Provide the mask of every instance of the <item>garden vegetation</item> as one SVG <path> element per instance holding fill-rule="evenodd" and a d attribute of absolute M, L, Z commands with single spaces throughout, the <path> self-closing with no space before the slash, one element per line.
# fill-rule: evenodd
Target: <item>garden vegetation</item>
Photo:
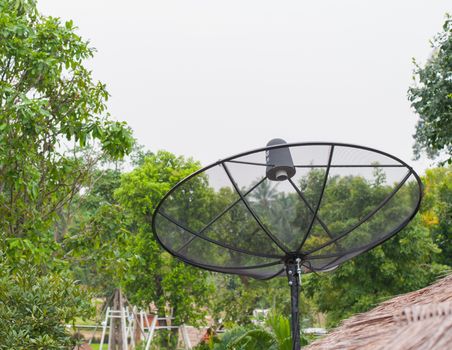
<path fill-rule="evenodd" d="M 176 324 L 203 325 L 207 314 L 231 330 L 223 338 L 201 346 L 212 349 L 228 349 L 229 342 L 239 349 L 286 349 L 290 343 L 288 320 L 277 314 L 289 314 L 287 281 L 283 278 L 264 282 L 242 277 L 210 273 L 188 266 L 173 258 L 159 246 L 153 236 L 150 224 L 154 207 L 174 184 L 201 167 L 197 161 L 162 151 L 146 151 L 136 144 L 129 126 L 110 118 L 106 105 L 109 95 L 104 84 L 95 81 L 85 65 L 96 51 L 79 36 L 73 23 L 39 14 L 34 0 L 0 0 L 0 349 L 49 350 L 72 349 L 78 340 L 65 327 L 79 319 L 93 317 L 95 311 L 91 301 L 93 297 L 107 298 L 116 288 L 121 288 L 133 304 L 146 308 L 152 303 L 165 313 L 174 315 Z M 417 155 L 424 149 L 431 157 L 440 156 L 443 162 L 437 167 L 427 170 L 423 177 L 425 195 L 420 213 L 406 229 L 379 247 L 344 264 L 332 273 L 303 275 L 302 326 L 318 325 L 320 315 L 326 316 L 326 326 L 333 326 L 349 315 L 367 310 L 384 299 L 426 286 L 451 268 L 452 169 L 450 165 L 452 133 L 451 108 L 452 103 L 451 74 L 452 55 L 451 20 L 447 16 L 442 33 L 434 41 L 435 52 L 425 67 L 415 66 L 419 83 L 409 89 L 409 98 L 419 116 L 415 150 Z M 376 172 L 373 182 L 360 177 L 331 178 L 326 195 L 334 199 L 335 206 L 329 212 L 332 220 L 343 212 L 353 210 L 377 201 L 387 190 Z M 252 311 L 256 308 L 271 308 L 273 313 L 265 327 L 252 326 Z M 227 200 L 229 194 L 224 191 L 215 197 L 205 186 L 198 186 L 199 195 L 208 197 L 212 205 Z M 302 179 L 301 187 L 312 188 L 319 174 L 312 172 Z M 162 340 L 162 348 L 173 348 L 175 334 Z M 269 187 L 260 200 L 265 204 L 274 199 Z M 211 210 L 208 206 L 191 210 Z M 125 161 L 134 167 L 123 167 Z"/>

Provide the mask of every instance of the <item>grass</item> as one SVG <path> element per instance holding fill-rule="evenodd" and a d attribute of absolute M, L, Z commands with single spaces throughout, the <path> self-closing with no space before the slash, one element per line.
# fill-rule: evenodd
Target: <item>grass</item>
<path fill-rule="evenodd" d="M 99 321 L 87 319 L 84 319 L 76 317 L 74 323 L 76 325 L 94 325 L 99 324 Z"/>

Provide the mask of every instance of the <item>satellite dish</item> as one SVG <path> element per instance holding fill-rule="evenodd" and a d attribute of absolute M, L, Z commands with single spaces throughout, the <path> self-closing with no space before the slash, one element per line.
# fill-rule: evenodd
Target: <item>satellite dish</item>
<path fill-rule="evenodd" d="M 211 271 L 248 276 L 263 280 L 279 276 L 288 276 L 291 292 L 293 349 L 300 349 L 298 311 L 298 300 L 302 273 L 330 271 L 346 261 L 384 242 L 405 227 L 418 211 L 422 194 L 422 184 L 419 177 L 409 165 L 390 154 L 366 147 L 348 144 L 321 142 L 287 144 L 283 139 L 273 139 L 265 147 L 220 160 L 192 174 L 173 187 L 163 198 L 155 209 L 152 225 L 155 237 L 168 252 L 187 263 Z"/>

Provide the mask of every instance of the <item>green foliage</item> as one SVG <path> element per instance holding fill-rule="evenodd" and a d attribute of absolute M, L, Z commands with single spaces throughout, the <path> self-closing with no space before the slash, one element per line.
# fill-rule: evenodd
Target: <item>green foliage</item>
<path fill-rule="evenodd" d="M 200 168 L 200 164 L 190 159 L 186 160 L 182 157 L 177 157 L 169 152 L 163 151 L 159 151 L 155 154 L 151 154 L 147 156 L 142 160 L 142 164 L 129 173 L 125 173 L 121 181 L 121 186 L 115 193 L 116 197 L 120 203 L 134 215 L 134 219 L 141 225 L 150 225 L 150 217 L 154 208 L 165 194 L 178 182 Z"/>
<path fill-rule="evenodd" d="M 104 295 L 120 285 L 132 303 L 146 307 L 153 301 L 165 315 L 174 314 L 176 323 L 201 324 L 209 311 L 229 325 L 249 323 L 253 308 L 272 308 L 284 314 L 289 312 L 287 280 L 283 278 L 265 282 L 234 276 L 214 275 L 181 263 L 162 250 L 154 238 L 150 224 L 153 210 L 164 194 L 179 181 L 199 168 L 199 163 L 162 151 L 154 153 L 139 150 L 133 159 L 136 168 L 125 175 L 115 170 L 95 170 L 100 160 L 118 160 L 131 151 L 133 144 L 130 130 L 124 123 L 111 121 L 106 108 L 108 93 L 104 84 L 95 81 L 83 62 L 93 56 L 94 50 L 78 35 L 72 21 L 63 23 L 57 18 L 40 16 L 32 0 L 0 0 L 0 271 L 0 349 L 71 349 L 74 343 L 64 326 L 75 318 L 90 315 L 89 296 L 74 282 L 74 277 Z M 312 299 L 320 311 L 328 313 L 330 325 L 353 313 L 366 310 L 379 301 L 393 295 L 425 286 L 444 267 L 438 264 L 450 265 L 452 253 L 450 241 L 452 184 L 450 168 L 430 170 L 425 176 L 426 194 L 421 216 L 400 234 L 383 245 L 345 264 L 332 274 L 303 276 L 310 302 L 301 297 L 302 315 L 311 314 Z M 419 85 L 410 89 L 410 101 L 420 116 L 416 136 L 416 153 L 425 148 L 431 157 L 443 150 L 450 154 L 451 96 L 450 73 L 451 21 L 448 16 L 443 34 L 434 41 L 435 53 L 424 68 L 417 67 Z M 342 221 L 345 211 L 355 221 L 388 194 L 389 189 L 381 173 L 376 172 L 372 183 L 361 177 L 333 177 L 325 193 L 320 215 L 336 233 L 351 223 Z M 290 345 L 288 319 L 271 315 L 266 328 L 236 328 L 223 336 L 220 343 L 207 345 L 215 349 L 288 349 Z M 233 193 L 226 189 L 218 191 L 208 187 L 206 178 L 200 177 L 186 185 L 188 205 L 167 209 L 195 226 L 232 201 Z M 284 213 L 294 206 L 294 198 L 274 191 L 271 186 L 261 186 L 252 200 L 257 213 L 264 216 L 270 205 L 275 212 Z M 239 210 L 231 209 L 216 228 L 218 235 L 233 224 L 237 225 L 231 240 L 239 240 L 253 220 L 245 221 Z M 302 180 L 301 187 L 309 202 L 316 203 L 325 172 L 316 169 Z M 373 223 L 377 227 L 389 219 L 401 216 L 406 208 L 388 205 L 387 213 Z M 308 209 L 299 207 L 294 222 L 303 231 L 310 220 Z M 364 224 L 359 234 L 340 242 L 351 244 L 368 239 L 372 225 Z M 281 232 L 289 232 L 282 215 L 264 218 L 265 224 L 280 228 Z M 329 238 L 314 229 L 306 244 L 307 249 Z M 220 263 L 226 257 L 213 250 L 209 252 Z M 405 200 L 410 198 L 410 189 L 396 194 Z M 168 344 L 176 340 L 169 334 Z M 253 242 L 258 246 L 260 241 L 255 236 Z"/>
<path fill-rule="evenodd" d="M 221 336 L 220 342 L 214 345 L 214 350 L 226 350 L 231 349 L 231 345 L 235 340 L 236 339 L 240 337 L 248 331 L 249 330 L 245 327 L 238 326 L 228 331 Z"/>
<path fill-rule="evenodd" d="M 178 341 L 177 337 L 172 336 L 174 335 L 174 334 L 173 330 L 160 329 L 155 333 L 155 337 L 152 341 L 151 345 L 150 350 L 159 350 L 161 349 L 174 350 L 178 349 L 177 345 Z M 142 350 L 145 350 L 145 342 L 142 342 Z"/>
<path fill-rule="evenodd" d="M 39 15 L 34 1 L 20 0 L 0 0 L 0 234 L 1 296 L 0 301 L 1 347 L 20 349 L 61 349 L 72 348 L 65 324 L 76 317 L 86 315 L 90 309 L 88 297 L 74 280 L 60 244 L 72 220 L 73 200 L 82 188 L 91 182 L 93 169 L 100 159 L 119 159 L 131 150 L 133 141 L 130 130 L 124 123 L 111 121 L 105 106 L 108 95 L 104 84 L 94 81 L 89 70 L 84 67 L 85 60 L 92 57 L 94 50 L 75 33 L 76 29 L 71 21 L 62 24 L 60 19 Z"/>
<path fill-rule="evenodd" d="M 437 264 L 440 252 L 430 229 L 423 224 L 419 215 L 411 224 L 395 237 L 384 244 L 346 263 L 331 274 L 311 275 L 303 276 L 302 316 L 313 315 L 312 302 L 318 311 L 328 314 L 328 322 L 332 325 L 354 313 L 367 310 L 378 302 L 394 295 L 424 287 L 447 267 Z M 388 183 L 378 168 L 374 170 L 372 179 L 361 176 L 330 176 L 324 195 L 320 215 L 334 234 L 339 233 L 360 220 L 369 213 L 391 193 L 394 185 Z M 236 277 L 217 277 L 218 291 L 218 300 L 214 304 L 215 314 L 222 318 L 226 325 L 250 323 L 249 316 L 254 308 L 277 308 L 282 314 L 289 314 L 289 298 L 286 278 L 262 282 Z M 377 237 L 381 237 L 388 232 L 413 210 L 418 198 L 415 194 L 415 183 L 407 183 L 372 219 L 362 224 L 353 233 L 337 241 L 336 245 L 323 249 L 321 254 L 327 254 L 333 249 L 344 247 L 351 249 L 364 246 Z M 301 188 L 308 200 L 315 203 L 324 177 L 324 170 L 313 170 L 301 179 Z M 325 232 L 315 225 L 306 242 L 305 250 L 314 247 L 331 239 Z M 273 197 L 280 202 L 282 195 L 272 195 L 271 189 L 265 189 L 255 205 L 257 213 L 262 208 L 272 206 L 273 211 L 280 209 L 271 202 Z M 294 220 L 302 225 L 310 221 L 304 207 L 299 207 Z M 443 204 L 434 210 L 446 217 L 449 207 Z M 445 184 L 449 181 L 436 179 L 442 184 L 442 192 L 448 198 Z M 437 234 L 438 241 L 445 237 Z M 438 198 L 432 198 L 433 202 L 438 203 Z M 271 225 L 281 225 L 275 221 Z"/>
<path fill-rule="evenodd" d="M 276 313 L 272 313 L 266 321 L 266 327 L 251 325 L 244 327 L 239 326 L 232 329 L 222 335 L 220 341 L 209 348 L 216 350 L 253 350 L 257 349 L 280 350 L 292 350 L 292 338 L 290 332 L 290 324 L 289 319 Z M 307 342 L 305 337 L 301 336 L 301 344 L 306 346 Z"/>
<path fill-rule="evenodd" d="M 290 322 L 288 318 L 274 312 L 269 315 L 265 323 L 270 327 L 278 345 L 279 350 L 292 350 L 292 339 L 290 331 Z"/>
<path fill-rule="evenodd" d="M 434 256 L 435 260 L 441 264 L 452 266 L 452 166 L 444 167 L 428 169 L 423 179 L 425 187 L 425 193 L 421 209 L 421 214 L 423 225 L 429 230 L 433 240 L 440 249 L 441 253 Z"/>
<path fill-rule="evenodd" d="M 220 340 L 218 336 L 216 335 L 212 335 L 205 341 L 203 341 L 193 348 L 193 350 L 213 350 L 215 347 L 215 345 L 220 343 Z"/>
<path fill-rule="evenodd" d="M 120 286 L 122 276 L 127 272 L 129 260 L 133 258 L 128 252 L 127 248 L 131 237 L 127 228 L 128 218 L 124 211 L 114 198 L 114 191 L 119 187 L 121 174 L 118 170 L 96 170 L 93 176 L 94 180 L 83 196 L 77 196 L 74 201 L 74 205 L 77 209 L 63 241 L 63 246 L 66 252 L 65 256 L 66 260 L 71 261 L 72 267 L 77 277 L 82 283 L 91 287 L 100 296 L 109 296 L 116 287 Z"/>
<path fill-rule="evenodd" d="M 242 325 L 250 324 L 252 319 L 252 313 L 255 308 L 270 308 L 273 304 L 273 298 L 282 301 L 277 297 L 276 290 L 270 290 L 268 283 L 251 279 L 244 277 L 240 277 L 232 275 L 219 275 L 215 275 L 217 291 L 215 297 L 212 301 L 212 310 L 214 315 L 217 320 L 221 319 L 226 326 L 232 326 L 237 324 Z M 269 295 L 271 300 L 266 300 Z M 282 302 L 287 302 L 287 299 Z"/>
<path fill-rule="evenodd" d="M 345 263 L 333 272 L 306 276 L 304 286 L 307 295 L 312 298 L 319 311 L 327 314 L 328 325 L 335 325 L 342 319 L 356 313 L 365 311 L 382 301 L 392 296 L 421 288 L 433 281 L 446 267 L 437 263 L 446 261 L 438 259 L 441 252 L 436 243 L 430 227 L 425 225 L 425 220 L 418 215 L 410 224 L 394 237 L 383 244 Z M 332 177 L 323 196 L 326 203 L 320 210 L 321 217 L 334 233 L 351 224 L 343 221 L 344 213 L 353 222 L 368 212 L 390 193 L 391 189 L 380 180 L 371 182 L 361 177 Z M 365 244 L 372 237 L 385 231 L 386 225 L 392 226 L 412 208 L 414 184 L 410 183 L 395 195 L 396 200 L 388 203 L 370 220 L 364 223 L 351 234 L 338 241 L 341 246 L 352 247 Z M 308 237 L 307 244 L 326 238 L 315 231 Z M 426 198 L 431 197 L 429 187 L 426 188 Z M 438 203 L 436 197 L 432 202 Z"/>
<path fill-rule="evenodd" d="M 452 163 L 452 82 L 451 78 L 452 70 L 452 18 L 447 14 L 443 28 L 443 32 L 438 34 L 432 42 L 433 54 L 424 67 L 420 67 L 415 61 L 416 68 L 414 73 L 417 83 L 408 90 L 408 97 L 412 106 L 420 117 L 416 127 L 414 151 L 417 159 L 424 150 L 430 158 L 434 158 L 444 152 L 448 163 Z"/>
<path fill-rule="evenodd" d="M 73 349 L 76 341 L 68 333 L 65 325 L 73 320 L 75 316 L 84 317 L 90 316 L 92 311 L 88 296 L 79 287 L 68 274 L 63 271 L 51 273 L 44 273 L 34 266 L 25 262 L 19 265 L 8 263 L 0 249 L 1 260 L 0 265 L 1 274 L 0 281 L 0 349 L 35 350 L 43 349 L 50 350 Z"/>
<path fill-rule="evenodd" d="M 246 332 L 232 341 L 227 348 L 237 350 L 247 350 L 262 349 L 277 350 L 275 338 L 269 332 L 264 329 L 256 328 L 257 329 L 252 329 Z"/>
<path fill-rule="evenodd" d="M 24 1 L 0 0 L 0 127 L 0 175 L 2 182 L 0 189 L 0 227 L 13 236 L 21 236 L 36 231 L 42 232 L 50 227 L 54 215 L 64 207 L 87 180 L 93 166 L 102 155 L 91 148 L 87 154 L 88 146 L 100 147 L 104 155 L 115 159 L 120 158 L 130 151 L 133 143 L 129 129 L 122 123 L 109 120 L 105 105 L 108 95 L 104 84 L 93 81 L 90 71 L 84 67 L 84 61 L 93 56 L 94 50 L 76 34 L 72 22 L 61 23 L 59 19 L 39 15 L 33 3 Z"/>
<path fill-rule="evenodd" d="M 290 314 L 290 290 L 288 287 L 288 282 L 286 278 L 276 278 L 266 281 L 257 280 L 241 276 L 217 274 L 214 275 L 216 288 L 216 292 L 211 303 L 211 310 L 212 314 L 217 321 L 221 319 L 223 324 L 228 327 L 236 325 L 247 325 L 251 323 L 252 319 L 253 310 L 257 308 L 262 309 L 271 309 L 273 313 Z M 312 323 L 312 317 L 314 310 L 312 303 L 303 295 L 300 299 L 300 311 L 303 316 L 303 322 L 304 326 L 310 326 Z"/>
<path fill-rule="evenodd" d="M 392 296 L 421 288 L 432 282 L 444 268 L 433 263 L 432 257 L 440 251 L 433 242 L 428 230 L 422 226 L 418 218 L 399 234 L 382 245 L 345 263 L 333 272 L 307 276 L 305 287 L 308 296 L 312 297 L 320 312 L 327 313 L 329 326 L 335 325 L 341 320 L 355 313 L 366 311 L 380 302 Z"/>
<path fill-rule="evenodd" d="M 160 151 L 155 154 L 147 155 L 143 160 L 141 165 L 122 177 L 120 186 L 114 194 L 118 201 L 127 212 L 131 219 L 130 226 L 131 235 L 128 250 L 135 258 L 131 261 L 128 272 L 123 281 L 126 293 L 131 301 L 137 304 L 146 305 L 153 301 L 163 313 L 170 304 L 174 315 L 176 324 L 187 323 L 196 325 L 204 322 L 205 308 L 213 291 L 213 287 L 208 278 L 208 274 L 202 270 L 190 267 L 173 258 L 160 247 L 153 237 L 150 225 L 152 212 L 155 206 L 167 191 L 178 182 L 199 168 L 199 164 L 190 159 L 175 156 L 168 152 Z"/>
<path fill-rule="evenodd" d="M 203 323 L 207 311 L 206 306 L 213 291 L 213 285 L 208 279 L 208 274 L 202 270 L 190 267 L 173 258 L 161 248 L 154 238 L 150 224 L 152 211 L 163 195 L 176 183 L 197 169 L 200 165 L 193 161 L 175 156 L 168 152 L 160 151 L 155 154 L 149 153 L 141 158 L 140 163 L 134 170 L 121 176 L 119 172 L 111 170 L 98 172 L 97 180 L 89 188 L 85 195 L 77 199 L 79 210 L 64 242 L 67 258 L 74 262 L 78 276 L 91 285 L 96 284 L 97 292 L 104 295 L 109 293 L 115 287 L 121 286 L 128 298 L 134 304 L 147 308 L 151 302 L 158 306 L 161 315 L 174 315 L 176 324 L 189 323 L 193 325 Z"/>

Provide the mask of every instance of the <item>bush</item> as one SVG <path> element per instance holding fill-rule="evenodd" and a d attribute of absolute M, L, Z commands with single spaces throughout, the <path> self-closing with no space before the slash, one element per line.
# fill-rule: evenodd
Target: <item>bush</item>
<path fill-rule="evenodd" d="M 292 350 L 292 340 L 290 332 L 290 323 L 288 318 L 277 314 L 271 314 L 266 321 L 267 328 L 257 326 L 237 327 L 225 333 L 217 344 L 211 343 L 210 346 L 203 345 L 196 349 L 198 350 L 253 350 L 257 349 L 276 350 Z M 301 344 L 305 346 L 308 342 L 305 337 L 301 337 Z"/>
<path fill-rule="evenodd" d="M 88 296 L 66 274 L 57 272 L 42 273 L 35 267 L 31 265 L 23 265 L 20 270 L 14 270 L 7 265 L 5 259 L 0 264 L 1 275 L 0 280 L 0 350 L 53 350 L 72 349 L 77 341 L 66 329 L 66 324 L 70 323 L 76 317 L 89 316 L 92 310 Z"/>

